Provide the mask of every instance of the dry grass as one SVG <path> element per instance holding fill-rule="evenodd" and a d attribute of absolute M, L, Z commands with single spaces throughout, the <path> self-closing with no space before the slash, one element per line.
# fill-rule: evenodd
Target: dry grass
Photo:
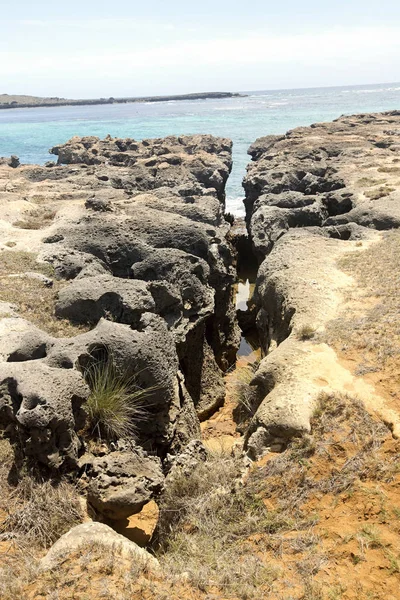
<path fill-rule="evenodd" d="M 388 384 L 388 392 L 396 396 L 399 390 L 400 354 L 400 302 L 399 285 L 400 263 L 400 231 L 397 230 L 384 234 L 381 241 L 362 251 L 350 253 L 339 262 L 340 268 L 355 278 L 356 285 L 350 296 L 345 310 L 341 316 L 329 324 L 327 329 L 328 343 L 340 348 L 349 357 L 358 359 L 356 374 L 362 375 L 369 372 L 381 371 L 380 380 Z"/>
<path fill-rule="evenodd" d="M 371 200 L 375 200 L 388 196 L 391 192 L 395 191 L 395 188 L 387 185 L 385 185 L 376 189 L 368 190 L 364 191 L 364 195 Z"/>
<path fill-rule="evenodd" d="M 22 229 L 37 230 L 42 229 L 50 225 L 53 221 L 56 215 L 56 211 L 48 207 L 44 206 L 40 206 L 32 210 L 28 213 L 25 214 L 23 218 L 15 222 L 14 226 Z"/>
<path fill-rule="evenodd" d="M 257 386 L 252 386 L 251 382 L 258 367 L 259 363 L 258 361 L 245 364 L 236 368 L 231 378 L 230 394 L 232 399 L 236 406 L 233 410 L 233 416 L 238 429 L 244 433 L 250 420 L 254 415 L 258 408 L 263 398 L 261 396 Z"/>
<path fill-rule="evenodd" d="M 96 542 L 84 545 L 77 551 L 65 556 L 60 566 L 50 570 L 41 571 L 37 561 L 27 560 L 22 556 L 7 567 L 0 568 L 0 596 L 1 600 L 66 600 L 181 600 L 185 597 L 189 600 L 197 600 L 199 596 L 188 595 L 188 586 L 178 581 L 168 581 L 143 572 L 139 565 L 120 553 L 118 545 L 112 548 Z"/>
<path fill-rule="evenodd" d="M 0 599 L 5 600 L 26 599 L 26 587 L 38 577 L 38 556 L 74 525 L 82 522 L 83 516 L 79 498 L 74 486 L 66 481 L 53 484 L 48 481 L 41 481 L 27 473 L 17 482 L 9 484 L 10 474 L 14 480 L 13 466 L 14 455 L 8 440 L 0 439 Z"/>
<path fill-rule="evenodd" d="M 400 453 L 384 458 L 378 452 L 390 433 L 385 425 L 373 419 L 358 400 L 351 397 L 321 394 L 321 398 L 312 421 L 313 434 L 291 441 L 287 450 L 264 466 L 253 469 L 244 485 L 240 484 L 242 471 L 241 463 L 229 456 L 211 456 L 189 476 L 174 479 L 162 498 L 158 538 L 161 542 L 158 554 L 164 570 L 170 577 L 185 572 L 191 584 L 207 594 L 216 589 L 223 598 L 259 598 L 269 594 L 273 597 L 279 587 L 280 569 L 288 560 L 297 574 L 289 577 L 302 586 L 302 593 L 292 598 L 340 598 L 338 590 L 331 587 L 323 592 L 321 584 L 313 580 L 329 561 L 323 538 L 314 532 L 319 522 L 318 514 L 307 506 L 322 495 L 337 496 L 344 494 L 349 495 L 365 481 L 392 483 L 400 472 Z M 364 528 L 359 535 L 371 548 L 379 543 L 373 529 Z"/>
<path fill-rule="evenodd" d="M 207 461 L 198 465 L 190 476 L 175 477 L 168 486 L 161 503 L 158 537 L 162 544 L 157 553 L 163 568 L 172 577 L 184 572 L 192 585 L 204 592 L 217 588 L 226 598 L 255 599 L 268 592 L 279 574 L 278 570 L 262 560 L 246 542 L 251 534 L 267 531 L 269 522 L 267 510 L 261 501 L 247 492 L 239 483 L 242 467 L 240 461 L 227 455 L 209 456 Z"/>
<path fill-rule="evenodd" d="M 312 422 L 312 435 L 291 441 L 287 451 L 269 463 L 265 469 L 257 472 L 254 476 L 254 482 L 261 477 L 266 484 L 263 489 L 263 495 L 275 494 L 277 489 L 281 489 L 282 495 L 280 506 L 281 514 L 302 519 L 301 507 L 314 493 L 338 494 L 351 489 L 356 482 L 370 479 L 391 482 L 400 470 L 400 457 L 396 454 L 389 460 L 382 460 L 378 452 L 384 440 L 391 434 L 383 423 L 372 418 L 361 402 L 349 396 L 334 394 L 321 394 Z M 324 474 L 316 479 L 310 459 L 322 461 L 326 467 Z"/>
<path fill-rule="evenodd" d="M 14 470 L 14 454 L 8 440 L 0 438 L 0 541 L 12 541 L 14 545 L 29 551 L 34 549 L 47 548 L 52 544 L 64 533 L 74 525 L 81 522 L 83 516 L 77 492 L 75 486 L 63 480 L 56 482 L 41 479 L 24 469 L 24 474 L 18 479 Z"/>
<path fill-rule="evenodd" d="M 383 167 L 379 167 L 377 170 L 378 172 L 392 174 L 400 174 L 400 167 L 396 167 L 384 166 Z"/>
<path fill-rule="evenodd" d="M 376 179 L 378 178 L 368 177 L 363 177 L 357 181 L 357 185 L 361 187 L 372 187 L 377 185 L 384 184 L 386 183 L 386 179 L 382 178 Z"/>
<path fill-rule="evenodd" d="M 26 593 L 27 587 L 39 576 L 39 563 L 31 556 L 23 555 L 22 553 L 17 556 L 5 557 L 0 565 L 0 596 L 1 600 L 28 600 L 29 596 Z"/>
<path fill-rule="evenodd" d="M 55 277 L 52 266 L 44 263 L 38 263 L 34 254 L 22 251 L 6 250 L 0 253 L 0 301 L 8 302 L 17 305 L 19 315 L 27 319 L 40 328 L 57 337 L 68 337 L 89 329 L 82 326 L 72 325 L 69 321 L 56 318 L 55 313 L 55 305 L 58 292 L 66 284 L 54 279 L 53 287 L 47 287 L 40 281 L 31 278 L 19 277 L 10 277 L 10 275 L 21 274 L 29 271 L 43 274 L 51 278 Z M 0 315 L 4 317 L 9 315 Z"/>
<path fill-rule="evenodd" d="M 296 333 L 297 338 L 302 341 L 306 341 L 312 339 L 315 335 L 316 331 L 316 327 L 310 324 L 305 324 L 300 327 L 299 328 Z"/>

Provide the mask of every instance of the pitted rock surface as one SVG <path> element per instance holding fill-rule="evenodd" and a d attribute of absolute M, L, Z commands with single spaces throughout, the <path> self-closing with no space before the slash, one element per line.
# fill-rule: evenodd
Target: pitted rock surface
<path fill-rule="evenodd" d="M 84 426 L 86 413 L 81 409 L 89 394 L 89 389 L 77 371 L 50 367 L 35 360 L 35 369 L 32 369 L 31 361 L 24 362 L 0 363 L 0 425 L 6 428 L 11 440 L 21 439 L 25 454 L 52 468 L 58 468 L 65 464 L 70 467 L 76 465 L 76 461 L 81 444 L 76 432 Z"/>
<path fill-rule="evenodd" d="M 373 242 L 377 235 L 376 231 L 400 226 L 400 110 L 387 113 L 342 117 L 333 122 L 297 128 L 281 136 L 268 136 L 259 139 L 248 149 L 252 159 L 244 181 L 247 226 L 259 266 L 254 298 L 257 314 L 256 320 L 265 357 L 261 362 L 252 382 L 264 398 L 251 422 L 245 438 L 246 451 L 255 459 L 269 448 L 283 449 L 290 438 L 310 432 L 310 420 L 323 384 L 325 389 L 338 390 L 343 393 L 348 389 L 357 389 L 357 382 L 337 363 L 334 351 L 325 344 L 306 343 L 297 336 L 303 326 L 311 326 L 316 332 L 322 332 L 327 322 L 334 317 L 349 284 L 348 278 L 337 268 L 337 261 L 344 253 L 357 248 L 357 244 Z"/>
<path fill-rule="evenodd" d="M 147 447 L 176 453 L 200 433 L 199 420 L 221 405 L 224 399 L 223 371 L 233 363 L 239 338 L 232 298 L 235 278 L 234 251 L 228 240 L 230 226 L 224 217 L 225 186 L 232 164 L 230 140 L 196 135 L 141 141 L 91 137 L 75 138 L 51 150 L 59 159 L 52 168 L 26 165 L 13 169 L 7 164 L 0 166 L 0 179 L 6 180 L 5 191 L 0 193 L 0 232 L 5 240 L 14 237 L 13 249 L 38 252 L 38 260 L 53 264 L 56 279 L 65 281 L 56 304 L 56 316 L 93 327 L 92 331 L 66 339 L 57 339 L 33 327 L 13 324 L 7 344 L 0 341 L 0 350 L 8 362 L 24 361 L 26 372 L 48 367 L 67 376 L 73 372 L 79 379 L 87 365 L 100 357 L 111 356 L 119 372 L 137 376 L 139 385 L 150 390 L 146 407 L 149 417 L 141 423 L 138 441 Z M 55 216 L 42 229 L 29 231 L 29 246 L 26 232 L 16 225 L 22 216 L 36 214 L 39 206 Z M 77 424 L 72 421 L 67 424 L 71 437 L 76 436 Z M 76 447 L 75 460 L 81 450 Z"/>
<path fill-rule="evenodd" d="M 139 448 L 133 448 L 129 451 L 115 451 L 104 457 L 96 458 L 93 462 L 90 469 L 90 481 L 88 489 L 88 502 L 99 512 L 107 518 L 115 520 L 123 519 L 137 513 L 152 499 L 158 496 L 163 489 L 164 479 L 161 467 L 161 461 L 157 457 L 149 456 Z"/>
<path fill-rule="evenodd" d="M 400 226 L 400 192 L 397 185 L 398 173 L 398 156 L 400 149 L 400 110 L 386 113 L 342 117 L 330 123 L 318 123 L 309 127 L 296 128 L 281 136 L 268 136 L 257 140 L 248 150 L 254 161 L 249 165 L 245 180 L 247 220 L 249 225 L 255 250 L 260 260 L 268 254 L 279 237 L 291 228 L 310 226 L 326 227 L 355 224 L 370 228 L 387 229 Z M 351 238 L 351 229 L 343 229 L 343 239 Z"/>

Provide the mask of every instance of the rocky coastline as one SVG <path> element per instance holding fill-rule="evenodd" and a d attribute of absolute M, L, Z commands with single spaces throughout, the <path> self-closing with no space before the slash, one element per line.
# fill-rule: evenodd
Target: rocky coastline
<path fill-rule="evenodd" d="M 318 532 L 309 543 L 305 533 L 319 526 L 313 512 L 317 503 L 327 513 L 323 525 L 328 531 L 331 512 L 351 501 L 345 494 L 359 476 L 365 486 L 380 451 L 387 452 L 375 478 L 386 488 L 381 492 L 395 502 L 400 460 L 400 408 L 396 399 L 400 347 L 380 345 L 375 370 L 354 368 L 357 351 L 373 361 L 376 343 L 367 342 L 347 359 L 351 343 L 347 318 L 354 313 L 354 328 L 378 328 L 368 317 L 372 308 L 400 343 L 396 292 L 386 307 L 379 305 L 382 288 L 363 289 L 363 273 L 346 271 L 344 264 L 382 247 L 394 265 L 390 290 L 396 289 L 397 234 L 400 230 L 400 111 L 352 116 L 257 139 L 248 150 L 251 160 L 244 180 L 246 223 L 236 224 L 225 212 L 225 188 L 232 166 L 232 141 L 206 134 L 137 141 L 117 138 L 75 137 L 49 151 L 58 159 L 43 165 L 20 165 L 17 157 L 0 160 L 0 429 L 14 450 L 13 469 L 18 479 L 27 468 L 52 486 L 64 479 L 78 486 L 87 516 L 60 538 L 40 561 L 40 574 L 57 568 L 66 561 L 80 565 L 82 544 L 98 544 L 109 552 L 116 547 L 123 570 L 136 567 L 158 585 L 164 576 L 155 554 L 170 541 L 198 535 L 166 594 L 158 597 L 209 598 L 210 589 L 216 598 L 282 598 L 289 580 L 294 599 L 352 597 L 332 595 L 337 582 L 329 579 L 326 595 L 306 596 L 324 562 L 305 568 L 331 533 L 335 542 L 323 554 L 333 553 L 340 568 L 354 570 L 360 559 L 344 566 L 337 554 L 337 532 Z M 99 366 L 111 365 L 111 377 L 128 381 L 144 392 L 133 434 L 107 437 L 88 427 L 88 401 L 94 393 L 94 374 Z M 223 539 L 220 547 L 209 531 L 205 542 L 227 556 L 238 580 L 228 584 L 226 575 L 203 582 L 189 565 L 205 535 L 201 518 Z M 144 549 L 127 539 L 125 525 L 132 518 L 139 518 L 153 502 L 158 511 Z M 256 268 L 254 290 L 245 310 L 235 310 L 238 265 Z M 236 358 L 242 335 L 255 327 L 261 347 L 243 366 Z M 396 529 L 396 540 L 379 547 L 388 563 L 387 599 L 396 587 L 398 574 L 386 549 L 400 539 Z M 266 568 L 260 555 L 268 557 L 268 578 L 243 575 L 241 560 L 257 561 L 257 570 Z M 380 512 L 366 517 L 361 499 L 351 506 L 353 520 L 368 519 L 387 524 Z M 292 569 L 291 557 L 300 553 L 303 559 Z M 376 270 L 383 273 L 383 260 L 377 255 Z M 238 594 L 236 584 L 242 579 L 247 582 Z M 280 574 L 270 575 L 278 559 Z M 301 513 L 309 501 L 307 518 Z"/>

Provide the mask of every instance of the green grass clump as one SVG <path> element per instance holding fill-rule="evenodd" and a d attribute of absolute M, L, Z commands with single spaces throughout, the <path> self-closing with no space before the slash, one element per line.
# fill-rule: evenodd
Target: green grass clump
<path fill-rule="evenodd" d="M 90 388 L 91 392 L 86 404 L 88 414 L 90 434 L 103 439 L 112 440 L 122 438 L 135 437 L 138 431 L 138 425 L 146 419 L 147 413 L 144 402 L 151 389 L 141 389 L 137 384 L 135 376 L 129 376 L 119 373 L 111 356 L 105 360 L 96 362 L 84 370 L 84 377 Z"/>

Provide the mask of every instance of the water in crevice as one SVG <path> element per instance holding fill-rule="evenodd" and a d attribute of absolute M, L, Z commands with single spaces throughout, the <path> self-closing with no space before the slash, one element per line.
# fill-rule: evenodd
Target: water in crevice
<path fill-rule="evenodd" d="M 252 315 L 252 297 L 254 292 L 257 272 L 257 265 L 253 262 L 252 258 L 244 261 L 239 259 L 238 266 L 238 282 L 236 288 L 235 304 L 238 316 L 239 325 L 242 331 L 240 343 L 237 353 L 237 357 L 247 357 L 255 360 L 260 358 L 261 354 L 258 334 L 254 320 L 254 312 Z"/>

